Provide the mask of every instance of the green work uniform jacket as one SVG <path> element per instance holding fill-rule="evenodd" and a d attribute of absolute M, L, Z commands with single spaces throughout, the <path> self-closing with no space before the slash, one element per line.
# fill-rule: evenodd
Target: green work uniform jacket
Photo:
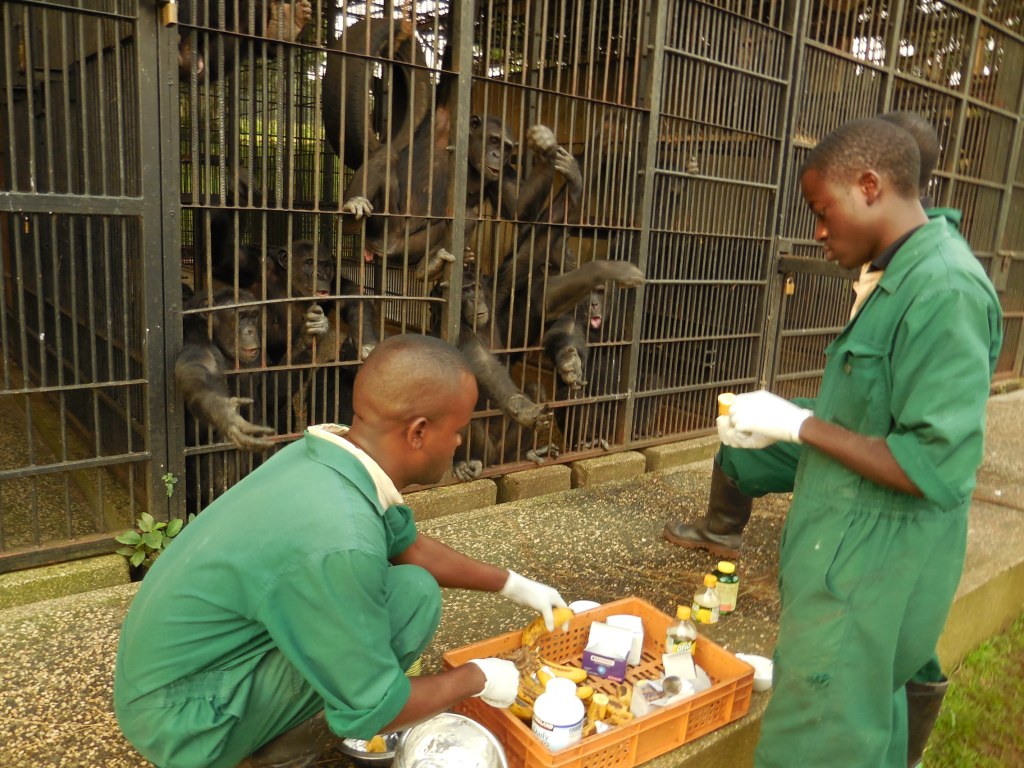
<path fill-rule="evenodd" d="M 213 765 L 232 728 L 244 727 L 256 669 L 270 652 L 281 652 L 321 697 L 329 725 L 336 734 L 371 736 L 397 715 L 407 701 L 411 686 L 391 647 L 392 632 L 385 606 L 385 583 L 390 559 L 404 551 L 417 537 L 411 510 L 398 504 L 385 509 L 368 472 L 353 455 L 337 445 L 308 433 L 279 452 L 203 511 L 158 559 L 144 579 L 122 627 L 113 689 L 116 715 L 128 739 L 149 758 L 161 765 Z"/>
<path fill-rule="evenodd" d="M 826 366 L 814 410 L 816 416 L 860 434 L 884 438 L 896 461 L 924 495 L 917 497 L 879 486 L 813 447 L 802 446 L 793 495 L 780 543 L 780 617 L 773 697 L 766 712 L 755 762 L 758 768 L 830 764 L 841 754 L 849 766 L 902 768 L 906 761 L 905 682 L 931 658 L 962 571 L 970 497 L 982 456 L 986 401 L 1002 338 L 1001 308 L 990 281 L 962 238 L 942 217 L 921 226 L 895 254 L 879 283 L 856 316 L 828 348 Z"/>

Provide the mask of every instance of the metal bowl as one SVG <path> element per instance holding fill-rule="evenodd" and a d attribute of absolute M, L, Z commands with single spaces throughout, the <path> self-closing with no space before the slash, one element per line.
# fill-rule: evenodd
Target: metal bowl
<path fill-rule="evenodd" d="M 492 733 L 481 725 L 462 715 L 445 712 L 404 731 L 396 749 L 395 768 L 508 768 L 508 762 L 502 745 Z"/>
<path fill-rule="evenodd" d="M 358 739 L 343 739 L 339 750 L 361 765 L 384 767 L 392 765 L 395 755 L 395 750 L 402 732 L 396 732 L 388 734 L 383 734 L 387 749 L 383 752 L 370 752 L 366 751 L 367 741 Z"/>

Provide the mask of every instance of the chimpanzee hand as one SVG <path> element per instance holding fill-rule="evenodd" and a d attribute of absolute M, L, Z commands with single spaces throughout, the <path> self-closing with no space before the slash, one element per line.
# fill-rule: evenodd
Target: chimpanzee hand
<path fill-rule="evenodd" d="M 453 466 L 453 473 L 457 479 L 463 482 L 467 482 L 475 479 L 479 477 L 482 471 L 482 462 L 478 460 L 471 460 L 467 461 L 458 461 Z"/>
<path fill-rule="evenodd" d="M 253 399 L 244 397 L 229 397 L 226 401 L 222 414 L 222 418 L 217 425 L 218 430 L 229 440 L 240 448 L 253 451 L 260 451 L 272 447 L 274 442 L 258 436 L 274 434 L 275 430 L 269 427 L 253 424 L 240 415 L 238 410 L 241 406 L 253 404 Z"/>
<path fill-rule="evenodd" d="M 587 383 L 583 376 L 583 365 L 578 351 L 573 347 L 569 346 L 559 351 L 556 358 L 556 365 L 558 372 L 564 383 L 574 390 L 579 390 Z"/>
<path fill-rule="evenodd" d="M 358 220 L 367 218 L 372 214 L 373 210 L 372 204 L 367 198 L 360 196 L 354 196 L 345 202 L 342 208 L 342 212 L 353 215 Z"/>
<path fill-rule="evenodd" d="M 570 186 L 575 187 L 582 187 L 582 178 L 578 162 L 567 149 L 558 146 L 552 157 L 552 162 L 554 167 L 567 181 Z"/>
<path fill-rule="evenodd" d="M 305 334 L 311 336 L 320 336 L 326 333 L 329 329 L 329 321 L 320 305 L 314 304 L 307 309 L 305 316 Z"/>
<path fill-rule="evenodd" d="M 547 426 L 551 422 L 552 416 L 547 411 L 547 407 L 544 403 L 539 404 L 534 402 L 524 394 L 512 394 L 504 405 L 503 411 L 511 418 L 521 425 L 530 428 Z"/>

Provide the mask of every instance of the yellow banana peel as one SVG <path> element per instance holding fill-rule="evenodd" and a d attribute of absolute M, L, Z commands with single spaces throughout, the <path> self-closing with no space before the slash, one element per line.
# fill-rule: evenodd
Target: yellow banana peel
<path fill-rule="evenodd" d="M 539 638 L 549 633 L 548 632 L 544 623 L 543 617 L 538 616 L 525 627 L 522 634 L 522 640 L 521 644 L 524 646 L 531 646 L 535 644 Z M 556 630 L 571 620 L 575 615 L 571 609 L 562 607 L 553 608 L 553 614 L 554 626 Z"/>

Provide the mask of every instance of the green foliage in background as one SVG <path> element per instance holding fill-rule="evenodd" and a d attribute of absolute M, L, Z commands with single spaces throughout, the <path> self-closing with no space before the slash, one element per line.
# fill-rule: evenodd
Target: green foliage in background
<path fill-rule="evenodd" d="M 1006 632 L 995 637 L 967 655 L 961 664 L 950 676 L 951 682 L 936 726 L 924 755 L 923 768 L 1007 768 L 1011 766 L 1024 766 L 1024 731 L 1021 726 L 1024 709 L 1024 613 Z"/>
<path fill-rule="evenodd" d="M 137 529 L 131 529 L 116 537 L 116 541 L 124 545 L 115 551 L 127 558 L 131 566 L 148 570 L 157 557 L 170 543 L 181 530 L 184 522 L 180 519 L 173 519 L 169 523 L 157 522 L 153 516 L 145 512 L 139 517 Z"/>

